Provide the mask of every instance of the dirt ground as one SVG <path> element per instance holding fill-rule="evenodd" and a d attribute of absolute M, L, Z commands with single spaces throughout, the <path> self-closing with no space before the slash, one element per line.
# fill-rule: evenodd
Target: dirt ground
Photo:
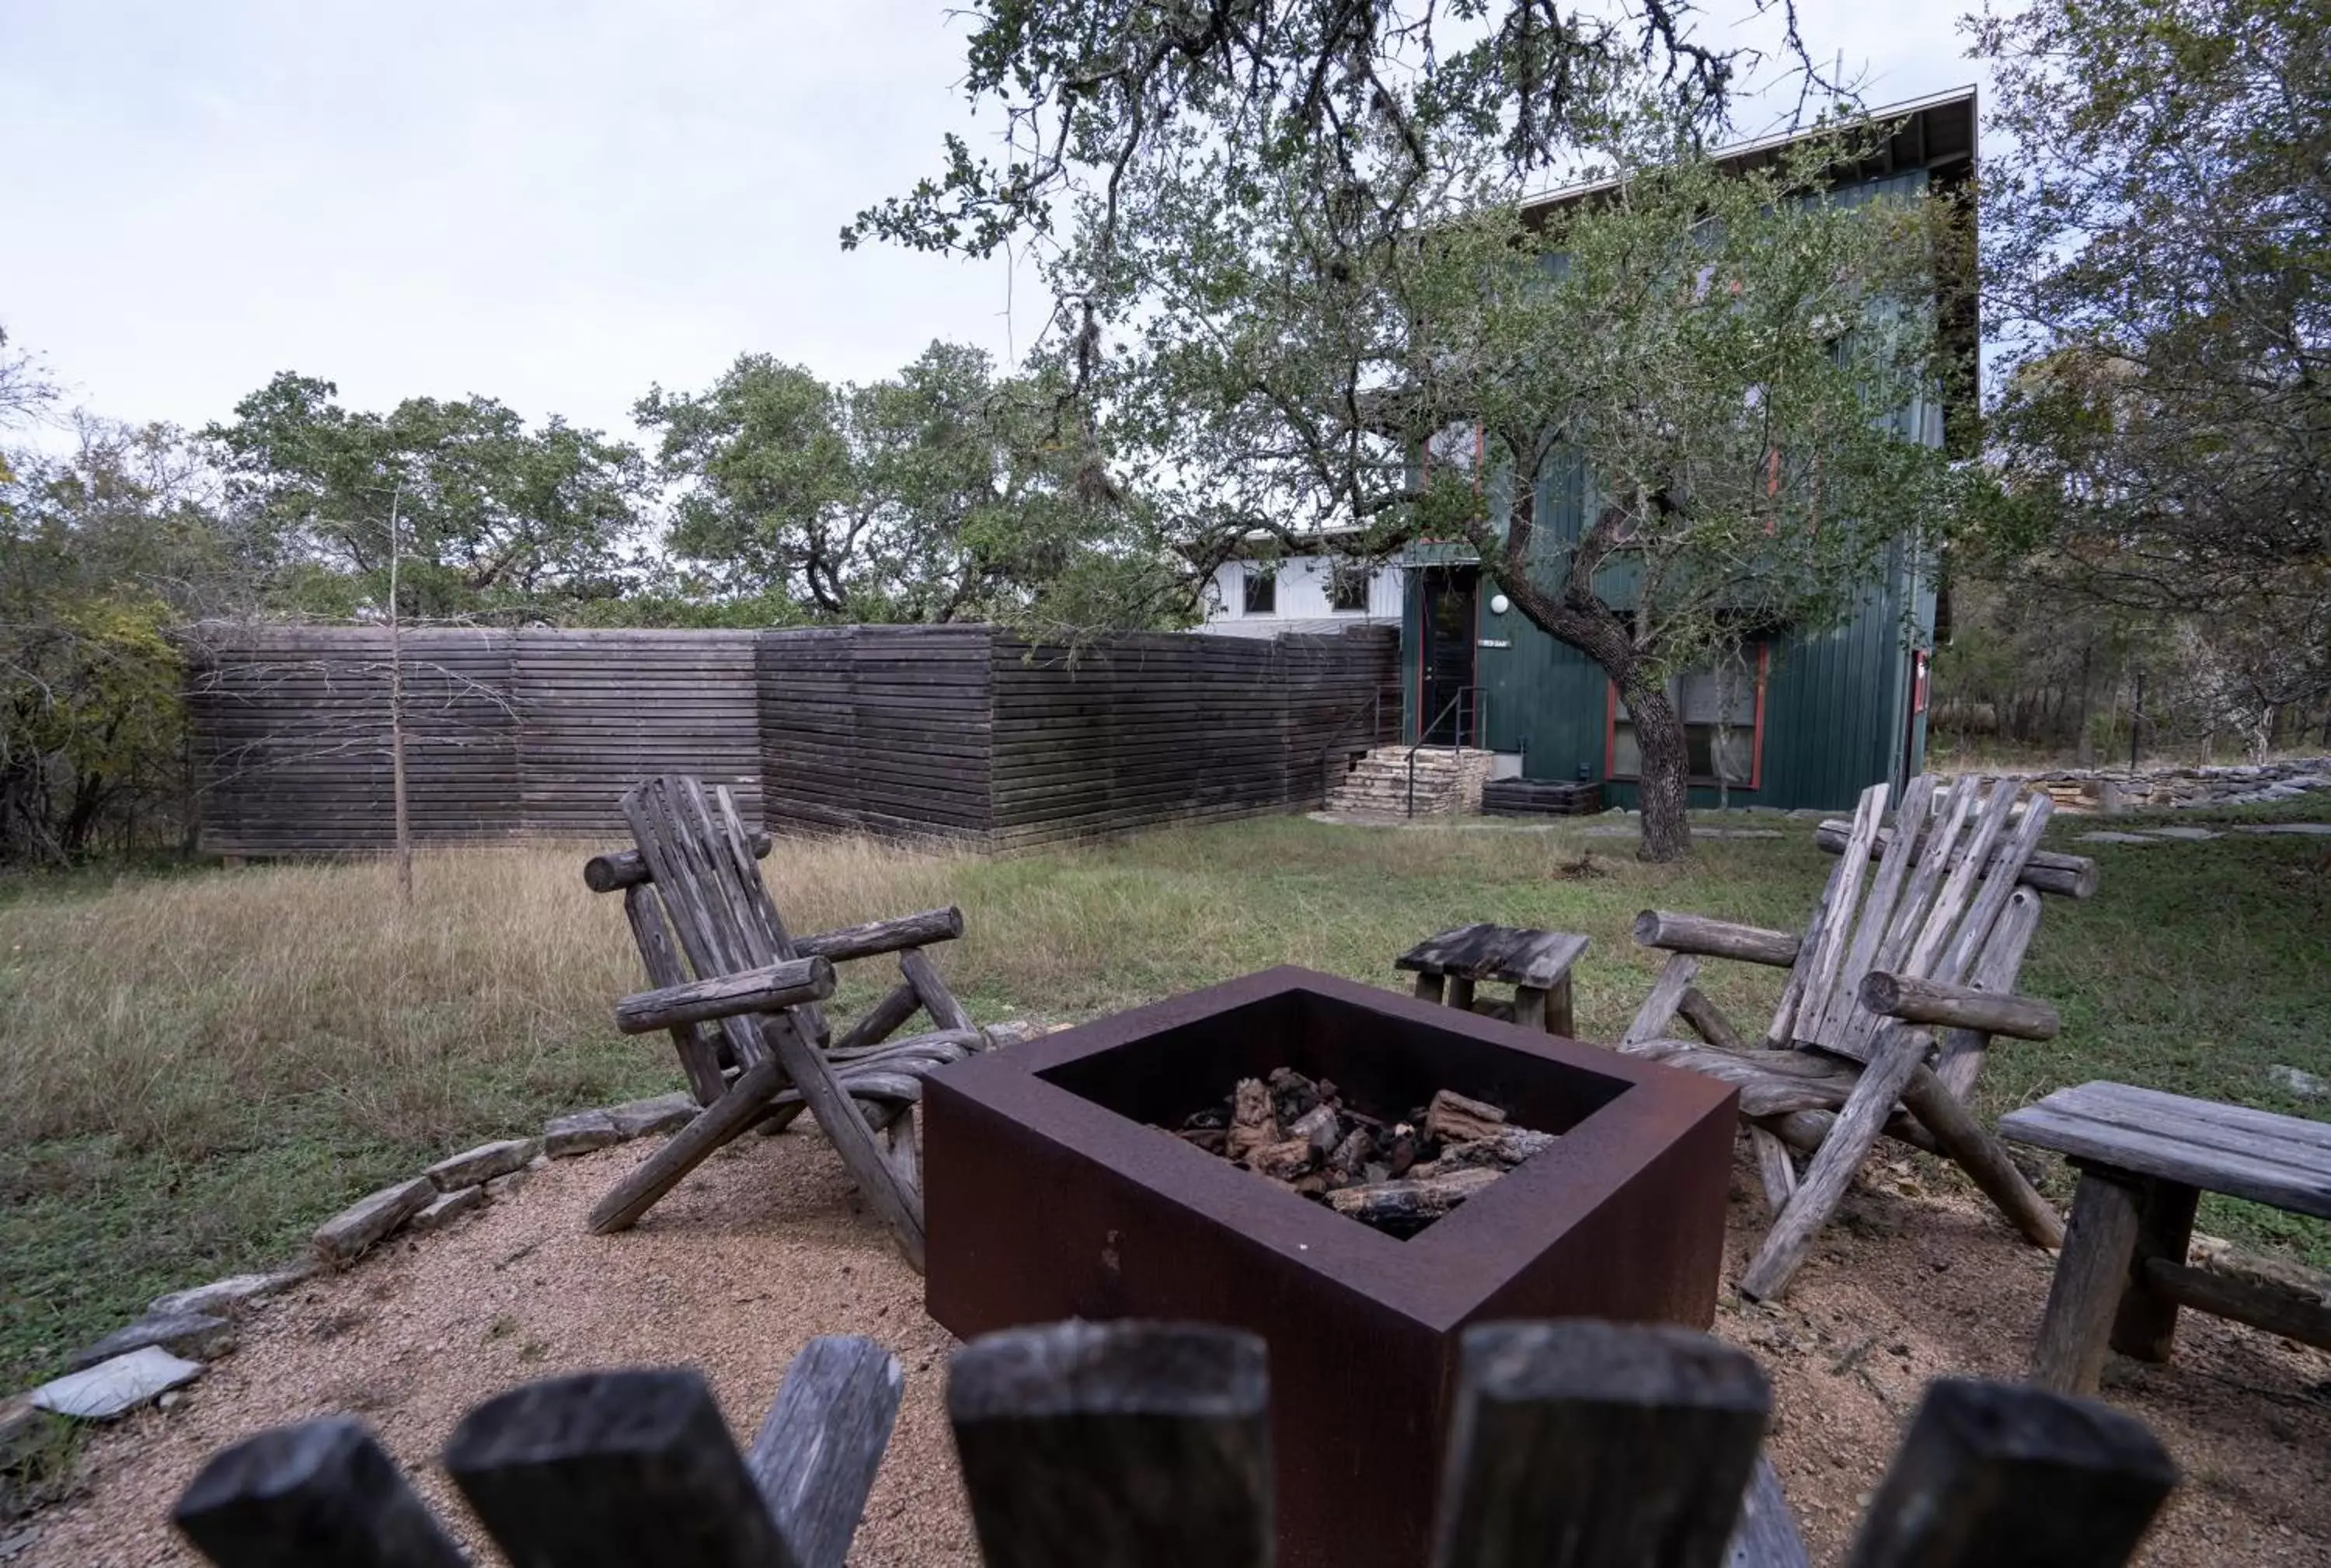
<path fill-rule="evenodd" d="M 98 1435 L 85 1451 L 74 1496 L 35 1517 L 14 1567 L 195 1563 L 166 1522 L 168 1508 L 206 1455 L 262 1427 L 339 1410 L 361 1412 L 446 1521 L 466 1535 L 468 1521 L 433 1459 L 463 1411 L 488 1396 L 543 1375 L 616 1364 L 691 1363 L 708 1376 L 743 1440 L 748 1440 L 794 1352 L 818 1333 L 863 1333 L 891 1347 L 906 1366 L 905 1402 L 851 1561 L 866 1568 L 947 1568 L 977 1563 L 942 1411 L 948 1335 L 921 1313 L 919 1282 L 860 1209 L 826 1142 L 804 1131 L 744 1142 L 699 1171 L 628 1236 L 595 1239 L 583 1224 L 587 1206 L 648 1150 L 637 1144 L 555 1164 L 510 1198 L 444 1232 L 404 1242 L 258 1309 L 241 1345 L 168 1411 L 147 1410 Z M 1817 1563 L 1836 1562 L 1925 1380 L 1946 1373 L 2013 1378 L 2022 1370 L 2045 1295 L 2050 1264 L 1965 1197 L 1926 1190 L 1917 1166 L 1875 1164 L 1783 1307 L 1724 1307 L 1716 1331 L 1759 1356 L 1778 1391 L 1771 1451 Z M 2183 1467 L 2184 1482 L 2139 1561 L 2161 1568 L 2331 1562 L 2331 1358 L 2250 1330 L 2188 1314 L 2172 1365 L 2113 1369 L 2107 1397 L 2150 1424 Z M 1765 1221 L 1746 1170 L 1735 1178 L 1732 1269 Z"/>

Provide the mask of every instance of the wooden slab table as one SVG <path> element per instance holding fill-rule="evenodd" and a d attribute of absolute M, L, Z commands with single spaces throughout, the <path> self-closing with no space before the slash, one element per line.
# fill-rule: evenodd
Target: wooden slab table
<path fill-rule="evenodd" d="M 2066 1155 L 2082 1173 L 2034 1354 L 2032 1380 L 2046 1389 L 2077 1394 L 2096 1393 L 2107 1347 L 2144 1361 L 2167 1361 L 2181 1306 L 2234 1319 L 2308 1345 L 2331 1349 L 2331 1283 L 2295 1265 L 2238 1257 L 2189 1258 L 2192 1227 L 2200 1192 L 2218 1192 L 2299 1214 L 2331 1219 L 2331 1124 L 2109 1082 L 2063 1088 L 2001 1119 L 2003 1137 Z"/>
<path fill-rule="evenodd" d="M 1575 1037 L 1575 1012 L 1571 972 L 1590 940 L 1580 935 L 1479 923 L 1437 934 L 1395 959 L 1395 968 L 1415 972 L 1415 993 L 1419 998 L 1519 1023 L 1565 1038 Z M 1483 980 L 1514 986 L 1511 1003 L 1476 998 L 1475 986 Z"/>

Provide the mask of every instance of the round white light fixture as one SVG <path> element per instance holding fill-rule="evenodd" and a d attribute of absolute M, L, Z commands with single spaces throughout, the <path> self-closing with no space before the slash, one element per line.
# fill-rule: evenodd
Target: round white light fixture
<path fill-rule="evenodd" d="M 1508 612 L 1510 606 L 1509 599 L 1503 594 L 1497 594 L 1492 595 L 1489 604 L 1492 613 L 1500 615 Z"/>

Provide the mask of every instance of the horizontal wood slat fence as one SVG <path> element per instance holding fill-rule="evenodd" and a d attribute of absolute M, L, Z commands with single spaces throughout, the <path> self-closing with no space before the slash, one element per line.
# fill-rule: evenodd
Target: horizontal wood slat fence
<path fill-rule="evenodd" d="M 990 626 L 862 627 L 760 632 L 424 629 L 402 637 L 409 808 L 416 839 L 425 844 L 621 833 L 621 794 L 650 774 L 680 772 L 730 787 L 742 814 L 777 832 L 857 831 L 1006 847 L 1152 825 L 1315 807 L 1345 749 L 1390 738 L 1398 713 L 1375 697 L 1396 678 L 1397 641 L 1388 628 L 1274 641 L 1138 633 L 1069 648 L 1033 644 Z M 211 625 L 190 644 L 188 704 L 202 849 L 219 854 L 271 855 L 374 852 L 391 845 L 388 633 L 378 629 Z"/>

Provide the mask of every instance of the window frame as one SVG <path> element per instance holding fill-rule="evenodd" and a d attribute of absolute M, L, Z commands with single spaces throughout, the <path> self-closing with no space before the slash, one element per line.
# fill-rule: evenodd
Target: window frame
<path fill-rule="evenodd" d="M 1276 569 L 1260 570 L 1251 562 L 1242 565 L 1242 617 L 1270 618 L 1277 616 L 1276 594 L 1278 573 Z M 1260 610 L 1255 605 L 1256 591 L 1258 584 L 1264 589 L 1267 602 Z"/>
<path fill-rule="evenodd" d="M 1370 609 L 1374 575 L 1363 563 L 1329 557 L 1326 562 L 1327 578 L 1326 597 L 1329 613 L 1335 614 L 1367 614 Z M 1338 589 L 1346 585 L 1356 587 L 1357 603 L 1346 605 L 1338 603 Z"/>
<path fill-rule="evenodd" d="M 1765 736 L 1771 643 L 1760 639 L 1748 644 L 1755 652 L 1754 698 L 1749 775 L 1746 783 L 1722 781 L 1712 775 L 1687 774 L 1687 788 L 1727 789 L 1754 792 L 1761 788 L 1763 755 Z M 1605 744 L 1603 774 L 1606 783 L 1640 783 L 1641 773 L 1622 774 L 1616 771 L 1615 738 L 1620 696 L 1616 684 L 1606 680 Z"/>

